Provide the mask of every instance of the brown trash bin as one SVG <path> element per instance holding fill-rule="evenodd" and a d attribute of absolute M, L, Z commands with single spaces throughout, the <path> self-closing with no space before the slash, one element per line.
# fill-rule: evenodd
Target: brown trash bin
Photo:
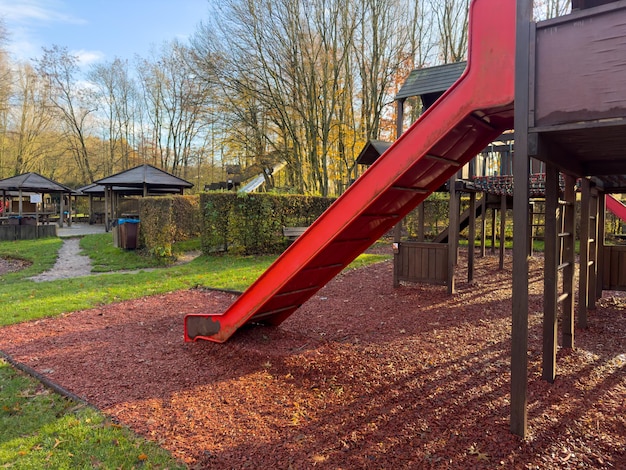
<path fill-rule="evenodd" d="M 119 246 L 124 249 L 131 250 L 135 250 L 137 247 L 137 243 L 139 224 L 139 219 L 118 219 L 119 233 Z"/>

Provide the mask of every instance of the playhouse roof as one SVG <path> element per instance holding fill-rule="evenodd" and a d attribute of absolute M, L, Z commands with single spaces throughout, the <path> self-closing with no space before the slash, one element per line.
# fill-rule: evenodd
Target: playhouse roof
<path fill-rule="evenodd" d="M 369 165 L 373 164 L 393 143 L 379 140 L 369 140 L 361 151 L 359 155 L 356 160 L 357 164 Z"/>
<path fill-rule="evenodd" d="M 413 70 L 396 95 L 395 100 L 415 96 L 421 96 L 433 93 L 443 93 L 459 78 L 465 69 L 467 64 L 465 61 L 443 65 Z"/>

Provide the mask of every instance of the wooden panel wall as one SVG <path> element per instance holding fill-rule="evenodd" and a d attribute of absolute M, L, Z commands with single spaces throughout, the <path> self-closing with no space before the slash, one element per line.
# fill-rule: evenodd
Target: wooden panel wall
<path fill-rule="evenodd" d="M 623 2 L 611 5 L 607 5 L 591 10 L 584 10 L 537 24 L 535 119 L 535 126 L 546 126 L 626 116 L 626 62 L 623 57 L 626 44 L 626 7 Z M 600 8 L 607 11 L 599 13 Z"/>
<path fill-rule="evenodd" d="M 603 289 L 608 290 L 621 290 L 626 291 L 626 246 L 618 245 L 604 246 L 603 253 Z"/>
<path fill-rule="evenodd" d="M 399 242 L 397 252 L 394 257 L 394 275 L 397 281 L 420 282 L 443 285 L 447 285 L 448 273 L 448 245 L 439 243 Z"/>

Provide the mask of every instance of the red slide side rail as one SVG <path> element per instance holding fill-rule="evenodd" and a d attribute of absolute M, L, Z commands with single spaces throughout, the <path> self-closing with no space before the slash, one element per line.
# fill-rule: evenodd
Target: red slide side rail
<path fill-rule="evenodd" d="M 606 208 L 610 211 L 624 222 L 626 222 L 626 205 L 625 205 L 610 194 L 606 194 Z"/>
<path fill-rule="evenodd" d="M 505 130 L 513 128 L 514 75 L 516 7 L 514 0 L 474 0 L 470 7 L 468 65 L 459 80 L 433 105 L 319 218 L 222 314 L 192 314 L 185 317 L 185 341 L 205 340 L 224 342 L 241 326 L 247 322 L 279 324 L 442 184 Z"/>

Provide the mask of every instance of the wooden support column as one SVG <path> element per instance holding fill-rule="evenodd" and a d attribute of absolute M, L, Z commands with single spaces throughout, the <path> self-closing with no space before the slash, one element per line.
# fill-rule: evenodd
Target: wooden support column
<path fill-rule="evenodd" d="M 110 200 L 109 187 L 105 186 L 104 188 L 104 192 L 105 200 L 104 199 L 105 207 L 104 205 L 105 215 L 104 219 L 105 227 L 105 232 L 109 232 L 111 226 L 110 225 L 110 218 L 109 214 L 110 210 Z"/>
<path fill-rule="evenodd" d="M 535 202 L 529 202 L 528 207 L 528 221 L 530 229 L 529 232 L 529 256 L 533 257 L 533 246 L 535 230 L 534 227 L 534 222 Z"/>
<path fill-rule="evenodd" d="M 491 217 L 492 221 L 491 226 L 491 253 L 495 255 L 496 245 L 496 233 L 495 229 L 496 223 L 496 211 L 495 207 L 492 208 Z"/>
<path fill-rule="evenodd" d="M 563 295 L 564 297 L 562 305 L 562 345 L 566 348 L 574 348 L 574 283 L 575 249 L 575 216 L 576 208 L 575 204 L 576 200 L 575 187 L 576 182 L 574 177 L 570 175 L 565 175 L 564 204 L 562 249 L 563 255 L 562 263 L 563 267 Z"/>
<path fill-rule="evenodd" d="M 64 214 L 65 210 L 64 205 L 64 196 L 63 192 L 59 192 L 59 217 L 58 226 L 63 228 L 64 224 L 64 218 L 65 218 Z"/>
<path fill-rule="evenodd" d="M 393 287 L 396 288 L 400 286 L 398 273 L 400 268 L 399 263 L 399 245 L 401 240 L 401 236 L 403 220 L 401 220 L 394 226 L 394 259 L 393 282 Z M 403 131 L 404 109 L 405 98 L 396 100 L 397 115 L 396 116 L 396 140 L 400 137 Z M 420 219 L 420 224 L 423 224 L 423 215 Z M 422 206 L 423 202 L 419 205 Z M 421 230 L 423 233 L 423 228 Z"/>
<path fill-rule="evenodd" d="M 402 220 L 395 225 L 394 230 L 394 243 L 393 254 L 394 258 L 393 281 L 393 287 L 396 288 L 400 286 L 399 277 L 400 264 L 399 249 L 401 238 L 402 224 Z"/>
<path fill-rule="evenodd" d="M 597 272 L 596 295 L 596 299 L 602 298 L 603 286 L 604 260 L 605 228 L 606 208 L 606 193 L 602 192 L 598 194 L 598 221 L 597 244 L 598 254 L 596 264 L 597 262 Z"/>
<path fill-rule="evenodd" d="M 487 200 L 487 193 L 482 193 L 482 199 L 481 222 L 481 234 L 480 257 L 486 257 L 486 222 Z"/>
<path fill-rule="evenodd" d="M 515 108 L 514 112 L 515 128 L 515 156 L 513 160 L 514 190 L 514 232 L 511 347 L 511 393 L 510 426 L 511 432 L 523 438 L 527 436 L 527 394 L 528 305 L 528 239 L 527 209 L 529 198 L 528 176 L 529 172 L 528 132 L 529 128 L 530 61 L 533 1 L 529 0 L 517 0 L 516 9 Z"/>
<path fill-rule="evenodd" d="M 73 219 L 73 214 L 72 216 L 73 210 L 72 197 L 71 193 L 68 193 L 68 214 L 67 223 L 68 227 L 71 227 Z"/>
<path fill-rule="evenodd" d="M 505 235 L 506 225 L 507 201 L 506 193 L 501 196 L 500 221 L 500 235 L 499 258 L 499 269 L 502 270 L 504 269 L 505 243 L 506 233 Z"/>
<path fill-rule="evenodd" d="M 559 206 L 558 208 L 559 180 L 558 171 L 554 165 L 547 163 L 546 168 L 545 191 L 545 200 L 546 213 L 544 248 L 544 284 L 543 347 L 542 379 L 553 382 L 556 375 L 557 329 L 557 294 L 559 254 L 558 232 Z"/>
<path fill-rule="evenodd" d="M 419 204 L 418 209 L 419 224 L 418 227 L 419 230 L 418 235 L 418 241 L 420 242 L 424 242 L 425 236 L 425 212 L 424 201 Z"/>
<path fill-rule="evenodd" d="M 476 192 L 471 192 L 469 196 L 469 219 L 468 242 L 468 282 L 472 283 L 474 276 L 475 247 L 476 229 Z"/>
<path fill-rule="evenodd" d="M 590 192 L 590 215 L 589 238 L 589 291 L 587 296 L 588 302 L 588 309 L 594 310 L 596 307 L 596 290 L 598 275 L 598 266 L 597 262 L 598 258 L 598 218 L 598 192 L 596 188 L 592 188 Z"/>
<path fill-rule="evenodd" d="M 455 269 L 457 262 L 457 250 L 459 223 L 459 203 L 456 188 L 456 174 L 449 179 L 449 192 L 450 196 L 449 201 L 449 216 L 448 239 L 448 294 L 451 295 L 455 293 Z"/>
<path fill-rule="evenodd" d="M 590 246 L 589 242 L 590 224 L 590 181 L 586 178 L 581 178 L 581 208 L 579 262 L 579 278 L 578 301 L 578 327 L 583 328 L 588 328 L 587 317 L 589 286 L 589 256 Z"/>

